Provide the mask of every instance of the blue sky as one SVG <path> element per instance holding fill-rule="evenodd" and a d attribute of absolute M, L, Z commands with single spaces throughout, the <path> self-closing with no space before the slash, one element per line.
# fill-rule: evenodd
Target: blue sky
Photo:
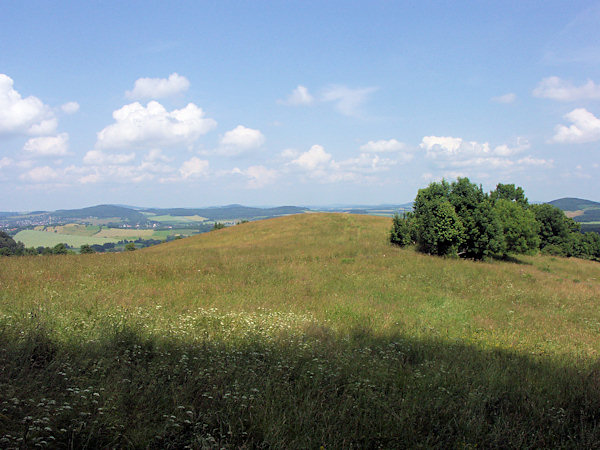
<path fill-rule="evenodd" d="M 600 201 L 600 2 L 583 1 L 451 2 L 333 1 L 113 2 L 51 2 L 9 1 L 0 4 L 0 186 L 3 193 L 0 210 L 26 210 L 82 207 L 100 203 L 192 207 L 238 203 L 250 205 L 305 205 L 402 203 L 413 200 L 418 189 L 435 180 L 466 176 L 489 191 L 499 182 L 522 185 L 531 200 L 546 201 L 571 195 Z"/>

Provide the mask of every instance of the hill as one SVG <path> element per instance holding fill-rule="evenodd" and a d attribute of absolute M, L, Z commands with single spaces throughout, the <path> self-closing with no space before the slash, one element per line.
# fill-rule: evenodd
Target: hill
<path fill-rule="evenodd" d="M 554 205 L 564 211 L 573 211 L 590 209 L 591 208 L 596 209 L 600 208 L 600 203 L 588 200 L 576 198 L 563 198 L 554 200 L 547 203 Z"/>
<path fill-rule="evenodd" d="M 270 208 L 262 208 L 248 207 L 240 205 L 227 205 L 227 206 L 204 208 L 188 208 L 144 209 L 141 211 L 160 215 L 183 216 L 197 216 L 204 217 L 212 221 L 227 220 L 265 218 L 302 213 L 306 211 L 306 208 L 291 206 L 286 206 Z"/>
<path fill-rule="evenodd" d="M 58 210 L 52 213 L 51 213 L 54 217 L 66 219 L 85 219 L 93 217 L 94 218 L 104 219 L 113 218 L 122 220 L 128 222 L 138 223 L 147 221 L 146 216 L 139 212 L 130 208 L 112 205 L 99 205 L 80 209 L 64 210 Z"/>
<path fill-rule="evenodd" d="M 577 222 L 583 223 L 600 222 L 600 203 L 588 200 L 576 198 L 563 198 L 548 202 L 551 204 L 563 210 L 568 216 L 573 218 Z"/>
<path fill-rule="evenodd" d="M 600 266 L 590 261 L 526 255 L 513 262 L 479 262 L 432 257 L 388 245 L 390 218 L 344 214 L 302 214 L 242 224 L 131 253 L 5 258 L 0 276 L 0 396 L 3 446 L 33 445 L 42 440 L 58 447 L 124 447 L 324 448 L 473 447 L 597 447 L 600 443 L 600 392 L 598 384 Z"/>

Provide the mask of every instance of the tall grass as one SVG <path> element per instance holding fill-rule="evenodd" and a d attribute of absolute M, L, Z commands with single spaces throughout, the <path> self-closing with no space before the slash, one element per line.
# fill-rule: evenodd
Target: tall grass
<path fill-rule="evenodd" d="M 387 245 L 390 219 L 336 214 L 309 214 L 248 223 L 136 252 L 71 256 L 3 258 L 0 276 L 0 446 L 129 447 L 320 447 L 483 447 L 597 446 L 600 442 L 600 368 L 598 360 L 600 321 L 600 265 L 586 261 L 544 257 L 522 257 L 517 263 L 465 261 L 435 258 Z"/>

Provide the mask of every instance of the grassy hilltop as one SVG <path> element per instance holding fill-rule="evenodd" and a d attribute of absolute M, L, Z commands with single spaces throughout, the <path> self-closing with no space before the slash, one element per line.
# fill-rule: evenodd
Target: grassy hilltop
<path fill-rule="evenodd" d="M 44 445 L 55 447 L 275 447 L 279 448 L 460 447 L 592 447 L 600 445 L 600 307 L 600 264 L 582 260 L 522 255 L 517 262 L 479 262 L 432 257 L 389 245 L 390 218 L 341 214 L 303 214 L 243 224 L 131 253 L 2 258 L 0 276 L 0 447 Z"/>

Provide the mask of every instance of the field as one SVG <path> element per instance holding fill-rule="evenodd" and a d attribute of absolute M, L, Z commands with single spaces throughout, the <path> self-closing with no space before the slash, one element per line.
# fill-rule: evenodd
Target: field
<path fill-rule="evenodd" d="M 36 230 L 22 230 L 14 236 L 14 240 L 23 242 L 26 247 L 37 247 L 41 246 L 48 247 L 52 247 L 60 243 L 65 243 L 73 247 L 79 247 L 84 244 L 97 244 L 101 245 L 110 242 L 116 242 L 120 239 L 89 236 L 84 235 L 62 234 L 57 232 Z"/>
<path fill-rule="evenodd" d="M 56 226 L 38 226 L 33 230 L 25 230 L 21 231 L 14 236 L 14 240 L 23 242 L 26 247 L 37 247 L 41 246 L 52 247 L 59 243 L 64 243 L 76 248 L 84 244 L 102 244 L 110 242 L 116 243 L 123 240 L 150 239 L 164 240 L 169 236 L 173 236 L 177 235 L 188 236 L 198 231 L 191 229 L 174 229 L 164 230 L 125 228 L 109 228 L 92 225 L 74 224 Z"/>
<path fill-rule="evenodd" d="M 0 447 L 47 445 L 55 447 L 249 448 L 562 447 L 600 447 L 600 307 L 600 264 L 581 260 L 536 256 L 519 257 L 514 262 L 478 262 L 431 257 L 387 244 L 390 218 L 343 214 L 304 214 L 239 225 L 139 251 L 125 253 L 4 258 L 0 275 Z"/>

